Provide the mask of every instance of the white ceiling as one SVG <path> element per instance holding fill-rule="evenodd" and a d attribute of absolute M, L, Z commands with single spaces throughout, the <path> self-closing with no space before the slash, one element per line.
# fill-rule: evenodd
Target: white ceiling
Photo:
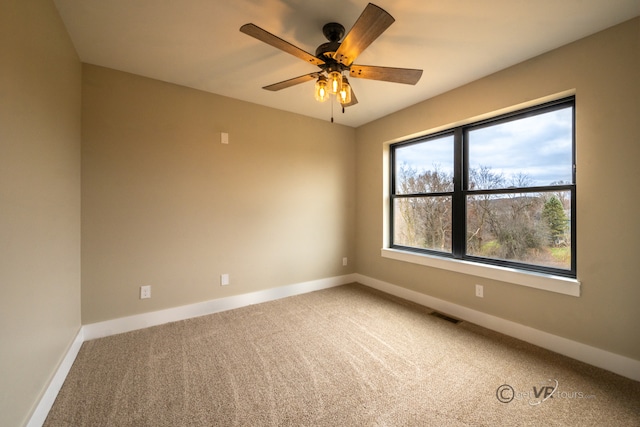
<path fill-rule="evenodd" d="M 54 0 L 67 27 L 81 61 L 141 75 L 234 98 L 326 120 L 331 118 L 331 103 L 318 103 L 313 96 L 313 81 L 276 92 L 263 91 L 263 86 L 316 71 L 316 67 L 240 32 L 240 26 L 251 22 L 311 53 L 322 43 L 326 42 L 321 30 L 326 22 L 340 22 L 348 31 L 368 3 L 363 0 Z M 334 110 L 335 122 L 356 127 L 527 59 L 640 15 L 640 0 L 376 0 L 375 4 L 388 12 L 397 20 L 356 59 L 357 64 L 424 69 L 421 80 L 414 86 L 360 79 L 349 79 L 360 103 L 347 109 L 344 115 L 336 105 Z"/>

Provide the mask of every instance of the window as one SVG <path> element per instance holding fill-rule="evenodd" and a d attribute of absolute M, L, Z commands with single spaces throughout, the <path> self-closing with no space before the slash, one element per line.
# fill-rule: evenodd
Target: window
<path fill-rule="evenodd" d="M 391 248 L 407 250 L 456 259 L 576 278 L 575 142 L 574 121 L 575 101 L 572 97 L 506 115 L 391 145 L 390 149 L 391 169 L 390 200 Z"/>

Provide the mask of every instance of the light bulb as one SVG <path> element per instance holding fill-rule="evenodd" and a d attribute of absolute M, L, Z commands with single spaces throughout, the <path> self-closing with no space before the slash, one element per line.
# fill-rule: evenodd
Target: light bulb
<path fill-rule="evenodd" d="M 339 92 L 339 96 L 338 96 L 340 104 L 345 105 L 350 103 L 351 101 L 351 88 L 346 77 L 342 77 L 341 87 Z"/>
<path fill-rule="evenodd" d="M 328 99 L 330 94 L 327 80 L 325 76 L 321 75 L 318 79 L 315 86 L 315 99 L 320 102 L 324 102 Z"/>
<path fill-rule="evenodd" d="M 329 73 L 329 81 L 330 89 L 331 93 L 336 94 L 340 91 L 340 89 L 342 82 L 342 76 L 340 72 L 338 71 L 333 71 Z"/>

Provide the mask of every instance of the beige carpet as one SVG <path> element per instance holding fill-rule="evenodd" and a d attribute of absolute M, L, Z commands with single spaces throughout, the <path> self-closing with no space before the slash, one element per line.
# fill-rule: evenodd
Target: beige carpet
<path fill-rule="evenodd" d="M 45 426 L 393 426 L 403 425 L 490 426 L 544 425 L 551 426 L 640 426 L 640 387 L 639 383 L 464 322 L 455 324 L 428 314 L 432 311 L 355 284 L 326 290 L 96 340 L 85 342 L 47 419 Z"/>

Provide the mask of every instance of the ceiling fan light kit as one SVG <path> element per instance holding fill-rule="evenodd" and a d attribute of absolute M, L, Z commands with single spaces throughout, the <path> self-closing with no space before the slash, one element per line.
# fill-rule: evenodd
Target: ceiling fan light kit
<path fill-rule="evenodd" d="M 313 55 L 251 23 L 241 26 L 240 31 L 270 45 L 319 67 L 320 71 L 307 74 L 263 87 L 265 90 L 276 91 L 312 80 L 316 81 L 314 94 L 317 101 L 324 102 L 333 94 L 343 107 L 355 105 L 358 101 L 345 73 L 352 77 L 415 85 L 422 75 L 422 70 L 414 69 L 359 65 L 353 63 L 356 58 L 395 21 L 391 15 L 376 5 L 369 3 L 346 36 L 344 26 L 334 22 L 323 25 L 323 33 L 329 42 L 321 44 Z"/>

